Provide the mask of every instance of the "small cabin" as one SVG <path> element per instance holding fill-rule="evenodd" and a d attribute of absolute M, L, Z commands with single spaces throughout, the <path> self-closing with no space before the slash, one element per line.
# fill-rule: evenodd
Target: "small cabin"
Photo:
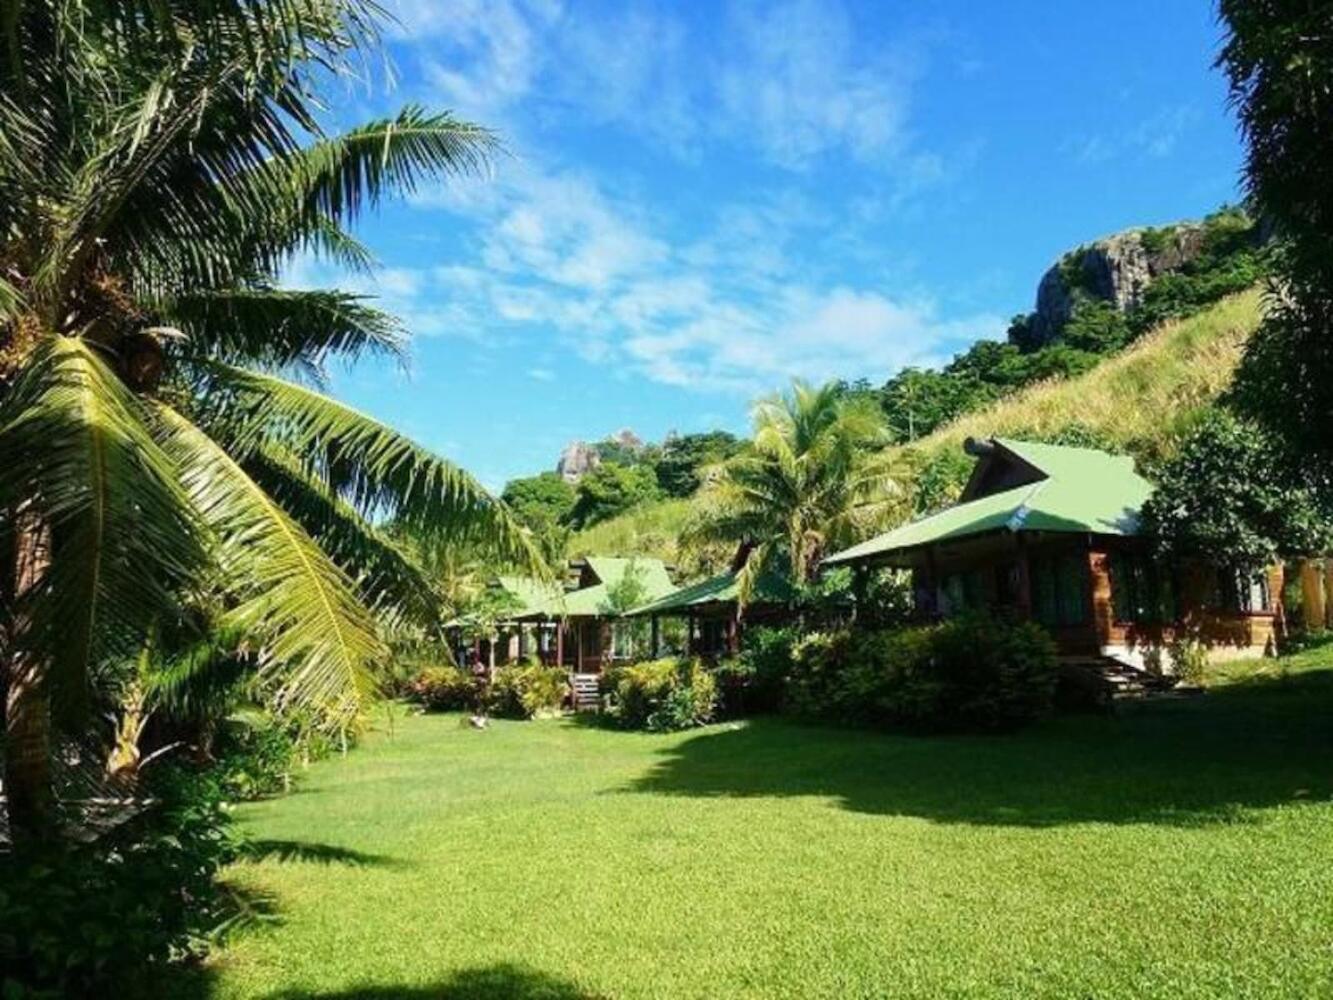
<path fill-rule="evenodd" d="M 964 447 L 977 461 L 957 504 L 827 558 L 826 566 L 893 567 L 911 571 L 916 614 L 930 620 L 971 608 L 1001 611 L 1039 622 L 1051 632 L 1061 653 L 1070 657 L 1101 655 L 1141 668 L 1175 638 L 1186 633 L 1204 644 L 1212 658 L 1272 653 L 1280 621 L 1281 567 L 1244 577 L 1195 560 L 1167 566 L 1156 560 L 1140 530 L 1140 510 L 1154 487 L 1134 471 L 1132 459 L 1096 450 L 996 438 L 982 441 L 968 439 Z"/>
<path fill-rule="evenodd" d="M 619 558 L 591 556 L 569 562 L 567 583 L 563 588 L 542 585 L 522 578 L 501 577 L 497 584 L 513 596 L 513 608 L 498 625 L 496 664 L 535 654 L 546 664 L 566 667 L 575 675 L 598 674 L 608 665 L 634 656 L 621 615 L 629 609 L 620 604 L 624 601 L 640 602 L 657 599 L 675 590 L 667 567 L 661 560 L 644 557 Z"/>

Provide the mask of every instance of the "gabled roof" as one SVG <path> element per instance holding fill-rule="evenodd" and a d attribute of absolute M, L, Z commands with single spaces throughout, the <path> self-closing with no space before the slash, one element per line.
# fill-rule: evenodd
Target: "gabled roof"
<path fill-rule="evenodd" d="M 512 576 L 500 576 L 497 581 L 500 587 L 514 599 L 516 606 L 513 612 L 514 618 L 544 613 L 557 606 L 563 595 L 563 590 L 558 584 L 545 582 L 528 577 Z"/>
<path fill-rule="evenodd" d="M 645 604 L 628 613 L 632 616 L 681 613 L 710 606 L 735 603 L 738 596 L 738 585 L 735 572 L 728 572 L 677 590 L 657 600 Z M 795 590 L 785 578 L 776 573 L 764 573 L 757 582 L 750 600 L 750 604 L 786 604 L 795 599 Z"/>
<path fill-rule="evenodd" d="M 592 556 L 587 558 L 586 562 L 599 583 L 569 592 L 553 587 L 511 617 L 515 619 L 578 617 L 601 617 L 611 614 L 609 607 L 613 591 L 620 585 L 632 567 L 643 589 L 642 599 L 648 601 L 657 600 L 675 589 L 664 563 L 658 559 L 643 557 L 620 558 Z"/>
<path fill-rule="evenodd" d="M 978 497 L 917 520 L 827 558 L 825 564 L 837 565 L 879 558 L 905 550 L 990 532 L 1065 532 L 1108 535 L 1134 535 L 1138 530 L 1140 508 L 1152 492 L 1152 485 L 1134 472 L 1132 459 L 1096 450 L 995 438 L 991 443 L 999 460 L 1017 460 L 1036 470 L 1040 478 L 1022 485 Z"/>

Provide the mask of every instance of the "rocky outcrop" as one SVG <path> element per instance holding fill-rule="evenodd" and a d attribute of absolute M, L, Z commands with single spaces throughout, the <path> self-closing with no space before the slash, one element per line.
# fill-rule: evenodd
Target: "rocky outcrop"
<path fill-rule="evenodd" d="M 1149 285 L 1162 275 L 1177 271 L 1198 256 L 1203 247 L 1206 233 L 1204 225 L 1197 223 L 1181 223 L 1161 229 L 1133 229 L 1098 240 L 1066 255 L 1046 272 L 1039 283 L 1035 310 L 1021 332 L 1026 350 L 1040 347 L 1059 336 L 1081 297 L 1107 301 L 1120 311 L 1128 311 L 1140 304 Z"/>
<path fill-rule="evenodd" d="M 557 463 L 556 470 L 566 481 L 573 483 L 578 481 L 584 474 L 600 465 L 601 457 L 596 447 L 583 441 L 573 441 L 566 445 L 561 454 Z"/>

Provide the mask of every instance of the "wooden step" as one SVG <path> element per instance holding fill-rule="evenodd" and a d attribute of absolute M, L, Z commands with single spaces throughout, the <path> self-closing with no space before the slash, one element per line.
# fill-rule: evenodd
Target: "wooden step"
<path fill-rule="evenodd" d="M 596 674 L 576 674 L 571 675 L 572 700 L 575 711 L 595 711 L 601 708 L 600 684 L 600 676 Z"/>

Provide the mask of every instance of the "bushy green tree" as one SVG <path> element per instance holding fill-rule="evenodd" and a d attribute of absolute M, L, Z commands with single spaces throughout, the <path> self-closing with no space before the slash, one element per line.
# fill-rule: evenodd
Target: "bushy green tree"
<path fill-rule="evenodd" d="M 1293 475 L 1272 462 L 1276 444 L 1262 427 L 1219 408 L 1203 416 L 1170 459 L 1157 471 L 1157 488 L 1143 508 L 1143 524 L 1164 557 L 1201 556 L 1211 564 L 1247 572 L 1257 571 L 1283 558 L 1323 551 L 1330 542 L 1327 497 L 1321 498 L 1309 481 Z"/>
<path fill-rule="evenodd" d="M 567 524 L 576 529 L 583 529 L 620 514 L 639 504 L 660 497 L 656 475 L 651 467 L 645 465 L 625 466 L 610 462 L 605 462 L 581 477 L 577 485 L 574 503 L 567 517 Z"/>
<path fill-rule="evenodd" d="M 668 496 L 681 498 L 693 495 L 700 485 L 702 470 L 725 460 L 735 454 L 743 445 L 735 435 L 716 429 L 710 432 L 681 435 L 665 442 L 654 465 L 659 487 Z"/>
<path fill-rule="evenodd" d="M 1237 379 L 1236 403 L 1282 438 L 1294 464 L 1306 468 L 1315 463 L 1326 478 L 1333 473 L 1333 131 L 1328 128 L 1333 101 L 1333 2 L 1325 0 L 1222 0 L 1218 8 L 1228 35 L 1217 63 L 1228 75 L 1231 105 L 1235 108 L 1247 146 L 1244 173 L 1248 196 L 1276 237 L 1267 317 L 1248 345 Z"/>
<path fill-rule="evenodd" d="M 565 548 L 569 533 L 566 523 L 575 504 L 576 489 L 558 473 L 548 471 L 535 476 L 520 478 L 509 481 L 502 492 L 501 499 L 509 508 L 519 522 L 532 531 L 539 545 L 549 560 L 556 561 Z"/>

